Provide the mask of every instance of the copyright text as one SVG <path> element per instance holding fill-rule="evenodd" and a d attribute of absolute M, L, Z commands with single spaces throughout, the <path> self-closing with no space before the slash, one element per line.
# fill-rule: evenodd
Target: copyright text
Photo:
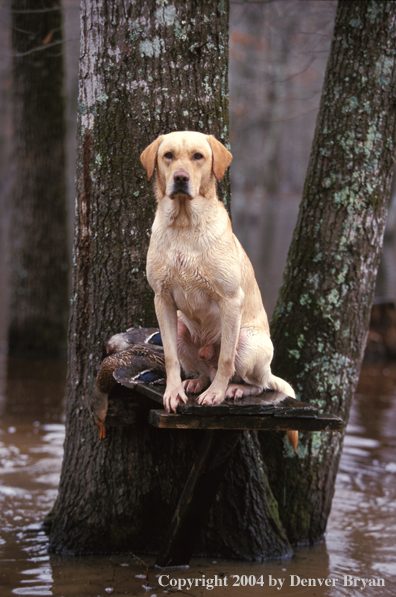
<path fill-rule="evenodd" d="M 202 587 L 208 590 L 212 590 L 216 587 L 226 587 L 263 586 L 273 587 L 280 591 L 285 587 L 322 587 L 320 586 L 332 587 L 339 586 L 359 588 L 362 592 L 367 587 L 385 587 L 385 580 L 382 578 L 362 578 L 350 575 L 344 575 L 340 577 L 316 578 L 310 578 L 292 574 L 286 577 L 278 578 L 271 575 L 232 575 L 228 577 L 224 575 L 215 575 L 212 577 L 207 577 L 203 575 L 199 578 L 173 578 L 169 575 L 163 574 L 158 577 L 159 585 L 164 588 L 170 588 L 187 591 L 197 587 Z"/>

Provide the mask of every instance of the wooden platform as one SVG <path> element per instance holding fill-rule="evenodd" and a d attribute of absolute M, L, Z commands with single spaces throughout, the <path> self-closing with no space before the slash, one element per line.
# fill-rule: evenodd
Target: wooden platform
<path fill-rule="evenodd" d="M 151 385 L 131 383 L 116 372 L 113 377 L 123 386 L 132 389 L 150 400 L 141 402 L 149 411 L 148 424 L 161 429 L 222 429 L 245 430 L 287 430 L 310 431 L 341 431 L 343 426 L 343 420 L 334 415 L 321 415 L 316 407 L 274 391 L 264 392 L 257 396 L 246 397 L 238 400 L 226 399 L 222 404 L 210 406 L 198 405 L 196 395 L 188 394 L 189 400 L 187 404 L 180 403 L 176 414 L 167 413 L 163 408 L 163 396 L 165 389 L 165 385 Z M 124 404 L 123 412 L 127 415 L 131 408 L 129 404 Z M 117 399 L 119 409 L 123 401 Z M 129 395 L 125 393 L 126 403 Z"/>
<path fill-rule="evenodd" d="M 114 377 L 119 383 L 114 394 L 109 396 L 109 411 L 106 425 L 128 426 L 148 424 L 160 429 L 203 429 L 207 430 L 174 514 L 156 563 L 160 568 L 188 565 L 200 532 L 206 520 L 226 470 L 230 458 L 239 441 L 243 431 L 252 430 L 342 431 L 343 421 L 337 416 L 319 414 L 318 408 L 277 392 L 265 392 L 255 397 L 248 397 L 237 400 L 227 400 L 220 405 L 208 406 L 198 405 L 196 395 L 188 394 L 189 400 L 187 404 L 179 404 L 176 414 L 167 413 L 162 407 L 165 385 L 155 385 L 137 384 L 128 379 L 123 371 L 119 370 L 114 373 Z"/>

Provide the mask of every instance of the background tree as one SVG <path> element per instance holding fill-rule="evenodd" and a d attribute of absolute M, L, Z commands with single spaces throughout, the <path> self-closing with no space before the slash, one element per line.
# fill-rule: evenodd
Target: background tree
<path fill-rule="evenodd" d="M 13 64 L 13 112 L 15 179 L 12 196 L 10 244 L 11 269 L 10 284 L 10 319 L 8 336 L 9 354 L 54 355 L 65 352 L 68 308 L 68 270 L 65 183 L 65 133 L 63 88 L 62 13 L 60 0 L 13 0 L 11 4 Z"/>
<path fill-rule="evenodd" d="M 267 312 L 272 315 L 281 281 L 288 250 L 296 221 L 310 153 L 333 30 L 337 2 L 332 0 L 288 2 L 276 0 L 269 2 L 252 2 L 232 3 L 230 15 L 230 138 L 234 157 L 232 167 L 232 208 L 234 229 L 252 262 Z"/>
<path fill-rule="evenodd" d="M 347 421 L 352 397 L 359 373 L 382 245 L 395 151 L 396 106 L 394 101 L 396 41 L 396 4 L 391 2 L 339 0 L 332 45 L 326 73 L 320 109 L 297 226 L 290 249 L 282 286 L 271 326 L 276 352 L 274 370 L 293 384 L 301 398 L 318 406 L 321 411 L 335 413 Z M 315 541 L 324 533 L 333 495 L 335 479 L 343 440 L 338 434 L 301 434 L 298 452 L 295 456 L 279 436 L 261 434 L 260 440 L 269 470 L 270 483 L 278 502 L 280 514 L 291 542 Z"/>
<path fill-rule="evenodd" d="M 170 4 L 140 0 L 126 6 L 119 0 L 82 0 L 78 143 L 78 193 L 74 251 L 73 298 L 69 337 L 69 371 L 65 452 L 58 499 L 52 517 L 50 550 L 79 553 L 136 549 L 157 552 L 203 436 L 200 432 L 167 432 L 146 427 L 131 429 L 111 428 L 105 441 L 99 443 L 97 429 L 91 427 L 86 405 L 99 365 L 102 344 L 109 336 L 130 326 L 147 326 L 155 324 L 153 297 L 145 277 L 145 261 L 155 206 L 152 188 L 139 161 L 140 152 L 160 134 L 180 129 L 190 129 L 211 133 L 224 142 L 228 140 L 228 3 L 197 0 L 187 3 L 177 0 Z M 269 489 L 257 441 L 247 433 L 240 444 L 201 539 L 199 552 L 254 559 L 290 554 L 290 547 L 278 519 L 277 509 Z M 218 190 L 229 207 L 229 178 Z"/>

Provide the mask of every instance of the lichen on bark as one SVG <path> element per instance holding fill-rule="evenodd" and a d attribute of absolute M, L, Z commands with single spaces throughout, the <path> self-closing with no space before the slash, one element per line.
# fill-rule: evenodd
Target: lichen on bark
<path fill-rule="evenodd" d="M 69 366 L 65 452 L 58 498 L 54 511 L 50 542 L 50 551 L 80 553 L 131 550 L 157 553 L 203 436 L 200 432 L 166 431 L 145 427 L 130 429 L 110 428 L 105 441 L 99 443 L 97 430 L 91 427 L 86 405 L 99 365 L 103 341 L 113 334 L 131 326 L 147 326 L 155 323 L 152 295 L 146 280 L 145 261 L 155 206 L 153 191 L 139 160 L 140 152 L 160 134 L 182 129 L 213 134 L 228 145 L 228 2 L 215 3 L 203 0 L 186 3 L 181 0 L 125 3 L 120 0 L 82 0 L 82 30 L 80 63 L 78 189 L 73 272 L 73 300 L 69 334 Z M 234 458 L 199 543 L 198 552 L 252 559 L 259 559 L 290 554 L 290 546 L 278 518 L 276 505 L 268 488 L 264 464 L 257 443 L 247 435 Z M 219 194 L 229 208 L 229 175 L 219 186 Z M 254 507 L 242 516 L 246 496 Z"/>
<path fill-rule="evenodd" d="M 361 363 L 383 238 L 394 158 L 396 114 L 394 100 L 396 41 L 395 27 L 396 5 L 391 2 L 361 2 L 340 0 L 337 11 L 332 46 L 326 74 L 317 125 L 298 219 L 271 327 L 276 351 L 273 367 L 275 372 L 291 382 L 301 399 L 317 405 L 321 411 L 338 414 L 347 423 L 350 406 Z M 261 434 L 260 438 L 269 468 L 270 480 L 279 504 L 281 517 L 292 542 L 315 541 L 324 533 L 333 495 L 335 478 L 342 445 L 342 437 L 328 434 L 302 434 L 296 455 L 278 441 L 270 447 L 271 437 Z"/>

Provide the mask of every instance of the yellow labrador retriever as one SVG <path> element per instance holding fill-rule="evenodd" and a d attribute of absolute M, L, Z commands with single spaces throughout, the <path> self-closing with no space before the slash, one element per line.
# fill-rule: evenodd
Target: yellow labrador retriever
<path fill-rule="evenodd" d="M 158 202 L 147 259 L 147 278 L 155 293 L 155 307 L 164 346 L 167 380 L 164 402 L 166 410 L 175 412 L 179 401 L 187 402 L 186 392 L 201 393 L 198 399 L 199 404 L 219 404 L 227 397 L 237 398 L 261 393 L 265 389 L 274 389 L 294 397 L 294 391 L 288 383 L 272 374 L 270 367 L 273 351 L 267 318 L 252 266 L 240 243 L 232 232 L 231 223 L 223 203 L 218 200 L 216 193 L 216 182 L 221 180 L 232 159 L 231 153 L 212 136 L 196 132 L 175 132 L 159 137 L 142 152 L 141 160 L 150 180 L 156 168 L 155 194 Z M 195 376 L 182 382 L 180 363 L 187 376 Z"/>

